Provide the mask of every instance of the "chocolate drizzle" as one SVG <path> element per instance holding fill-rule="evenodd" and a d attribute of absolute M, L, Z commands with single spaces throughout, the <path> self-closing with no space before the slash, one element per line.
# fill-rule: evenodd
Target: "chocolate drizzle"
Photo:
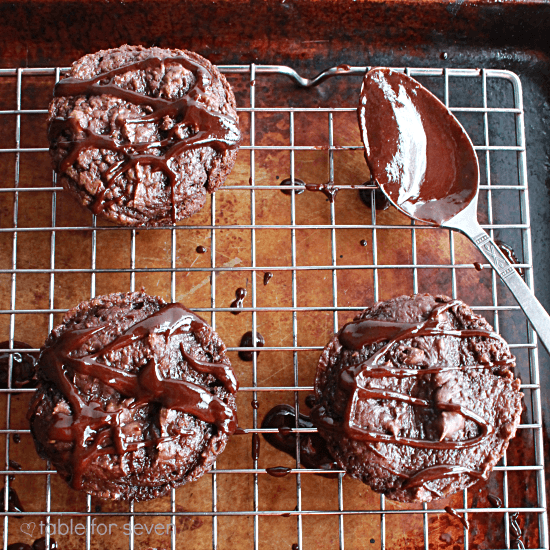
<path fill-rule="evenodd" d="M 296 434 L 292 430 L 296 425 L 296 410 L 292 407 L 284 404 L 275 406 L 267 413 L 262 422 L 261 428 L 277 428 L 279 433 L 263 433 L 264 437 L 269 444 L 295 458 L 296 458 Z M 300 433 L 299 449 L 300 453 L 300 463 L 307 468 L 330 470 L 339 470 L 338 466 L 328 452 L 325 440 L 317 432 L 307 433 Z M 300 413 L 298 417 L 298 428 L 315 428 L 308 416 Z M 332 474 L 322 474 L 326 477 L 338 477 L 337 473 Z"/>
<path fill-rule="evenodd" d="M 44 348 L 40 357 L 42 373 L 65 397 L 71 406 L 71 413 L 57 412 L 55 421 L 48 434 L 50 439 L 74 444 L 70 457 L 73 467 L 72 487 L 77 489 L 82 487 L 82 478 L 88 464 L 101 455 L 112 454 L 122 455 L 146 446 L 155 445 L 178 436 L 169 436 L 149 441 L 125 442 L 121 427 L 122 406 L 114 410 L 107 410 L 101 401 L 86 400 L 72 382 L 74 374 L 89 375 L 128 399 L 123 407 L 133 410 L 152 403 L 193 415 L 202 421 L 213 424 L 220 430 L 231 435 L 237 427 L 236 413 L 219 397 L 213 395 L 209 389 L 184 380 L 162 378 L 158 362 L 162 359 L 155 356 L 136 374 L 121 370 L 110 365 L 106 355 L 152 335 L 162 335 L 167 339 L 186 332 L 197 333 L 209 327 L 203 320 L 180 304 L 166 304 L 158 311 L 138 322 L 97 352 L 79 357 L 74 357 L 74 352 L 80 349 L 95 335 L 105 330 L 109 326 L 105 324 L 89 328 L 72 328 L 62 333 L 54 343 Z M 237 390 L 238 384 L 230 364 L 225 362 L 212 363 L 196 358 L 181 342 L 180 349 L 184 360 L 196 371 L 213 376 L 233 395 Z"/>
<path fill-rule="evenodd" d="M 299 186 L 306 186 L 306 183 L 302 180 L 298 178 L 294 178 L 294 184 L 291 178 L 286 178 L 280 182 L 279 186 L 292 186 L 290 185 Z M 282 194 L 291 195 L 294 191 L 296 195 L 302 194 L 306 189 L 281 189 Z"/>
<path fill-rule="evenodd" d="M 51 537 L 50 536 L 49 546 L 46 545 L 46 541 L 45 537 L 40 537 L 42 538 L 37 539 L 33 542 L 32 549 L 33 550 L 56 550 L 58 549 L 58 545 L 56 541 L 56 540 Z"/>
<path fill-rule="evenodd" d="M 375 210 L 382 211 L 386 210 L 390 207 L 390 202 L 382 190 L 378 188 L 374 189 L 363 189 L 359 190 L 359 196 L 361 200 L 368 208 L 372 208 L 372 194 L 374 191 L 374 200 Z M 365 185 L 370 185 L 374 182 L 365 182 Z"/>
<path fill-rule="evenodd" d="M 458 519 L 462 524 L 466 530 L 469 530 L 469 523 L 467 519 L 462 515 L 461 515 L 453 508 L 449 506 L 447 506 L 443 509 L 450 515 Z"/>
<path fill-rule="evenodd" d="M 7 511 L 10 512 L 25 512 L 25 511 L 17 493 L 12 487 L 8 487 L 8 502 Z M 0 488 L 1 495 L 2 501 L 2 512 L 5 508 L 5 487 Z M 17 518 L 21 518 L 23 516 L 13 516 Z"/>
<path fill-rule="evenodd" d="M 464 366 L 454 366 L 447 364 L 424 368 L 396 368 L 387 361 L 386 356 L 399 342 L 416 337 L 429 336 L 433 337 L 448 336 L 462 339 L 475 337 L 486 338 L 503 341 L 500 335 L 482 328 L 455 330 L 443 326 L 444 321 L 441 317 L 446 311 L 461 304 L 459 299 L 436 305 L 427 320 L 416 323 L 405 323 L 365 319 L 351 322 L 344 326 L 338 336 L 341 345 L 350 350 L 360 350 L 365 346 L 383 344 L 371 357 L 361 363 L 342 370 L 338 382 L 339 387 L 350 393 L 343 421 L 339 423 L 331 418 L 321 404 L 317 404 L 310 412 L 312 422 L 324 432 L 344 433 L 349 438 L 370 444 L 389 443 L 427 449 L 435 449 L 451 451 L 474 447 L 495 432 L 495 428 L 479 415 L 461 404 L 437 400 L 433 402 L 395 391 L 367 387 L 369 379 L 392 378 L 417 378 L 454 370 L 504 368 L 515 365 L 513 357 L 497 361 Z M 436 410 L 460 416 L 475 423 L 481 433 L 476 437 L 464 440 L 448 440 L 444 430 L 440 441 L 408 437 L 368 430 L 354 423 L 358 402 L 368 399 L 381 400 L 393 400 L 423 408 L 432 407 Z M 464 474 L 477 478 L 485 478 L 487 474 L 463 466 L 439 464 L 424 469 L 412 475 L 395 473 L 406 479 L 402 487 L 424 487 L 427 482 L 444 477 Z"/>
<path fill-rule="evenodd" d="M 152 56 L 97 75 L 89 79 L 69 77 L 58 82 L 54 89 L 54 97 L 109 95 L 131 104 L 143 107 L 146 113 L 134 120 L 126 120 L 126 124 L 160 123 L 166 117 L 173 117 L 177 122 L 161 140 L 150 142 L 125 143 L 108 135 L 101 135 L 88 128 L 83 128 L 76 117 L 55 118 L 51 121 L 48 130 L 49 139 L 54 142 L 63 132 L 71 138 L 66 142 L 61 142 L 57 146 L 67 146 L 67 155 L 59 162 L 58 171 L 63 173 L 76 162 L 80 153 L 89 148 L 105 149 L 118 153 L 120 158 L 103 173 L 104 187 L 90 207 L 95 214 L 102 212 L 114 199 L 106 201 L 105 197 L 113 183 L 121 176 L 138 165 L 150 165 L 152 169 L 162 171 L 169 180 L 171 188 L 171 213 L 173 223 L 178 219 L 173 195 L 181 177 L 171 166 L 175 158 L 186 151 L 203 147 L 210 147 L 217 151 L 237 148 L 241 135 L 235 118 L 208 109 L 210 98 L 207 90 L 212 84 L 212 78 L 207 68 L 185 56 L 175 56 L 162 59 Z M 181 65 L 195 76 L 195 82 L 184 97 L 173 99 L 154 97 L 116 85 L 114 81 L 116 76 L 132 71 L 146 70 L 169 65 Z M 182 138 L 178 135 L 184 129 L 191 130 L 191 136 Z"/>
<path fill-rule="evenodd" d="M 265 340 L 263 336 L 258 332 L 256 332 L 256 348 L 253 347 L 253 340 L 252 331 L 247 331 L 241 338 L 240 347 L 252 348 L 248 350 L 242 350 L 238 352 L 239 358 L 243 361 L 249 362 L 253 361 L 253 354 L 255 353 L 257 357 L 260 352 L 257 348 L 263 347 L 265 344 Z"/>
<path fill-rule="evenodd" d="M 291 468 L 284 467 L 280 466 L 275 466 L 277 467 L 272 467 L 266 468 L 266 473 L 273 477 L 284 477 L 288 475 L 291 471 Z"/>
<path fill-rule="evenodd" d="M 503 254 L 510 264 L 519 264 L 520 262 L 514 250 L 511 246 L 504 242 L 500 240 L 495 239 L 495 243 Z M 516 270 L 520 276 L 524 276 L 524 269 L 520 267 L 515 267 Z"/>
<path fill-rule="evenodd" d="M 9 341 L 0 342 L 0 350 L 8 350 L 6 351 L 0 351 L 0 388 L 4 389 L 8 389 L 8 378 L 9 358 L 12 357 L 12 365 L 11 388 L 35 388 L 37 385 L 36 373 L 38 353 L 10 352 Z M 26 343 L 14 340 L 12 349 L 19 349 L 32 348 L 32 346 Z"/>
<path fill-rule="evenodd" d="M 335 200 L 337 193 L 341 189 L 330 182 L 328 182 L 324 184 L 305 184 L 306 190 L 316 192 L 322 192 L 327 198 L 331 204 Z"/>
<path fill-rule="evenodd" d="M 236 298 L 235 299 L 230 305 L 231 308 L 241 308 L 243 307 L 244 299 L 245 298 L 247 294 L 247 290 L 244 288 L 240 287 L 236 289 L 235 294 Z M 241 312 L 237 310 L 238 311 L 232 311 L 231 313 L 235 315 L 237 315 Z"/>
<path fill-rule="evenodd" d="M 258 460 L 260 455 L 260 441 L 261 441 L 258 433 L 253 433 L 252 436 L 252 450 L 251 455 L 253 459 L 254 460 Z"/>
<path fill-rule="evenodd" d="M 415 80 L 403 74 L 388 68 L 376 68 L 367 73 L 363 81 L 358 114 L 367 163 L 373 180 L 378 184 L 395 206 L 407 215 L 428 223 L 440 225 L 454 217 L 476 198 L 479 178 L 479 171 L 477 157 L 467 133 L 445 105 Z"/>

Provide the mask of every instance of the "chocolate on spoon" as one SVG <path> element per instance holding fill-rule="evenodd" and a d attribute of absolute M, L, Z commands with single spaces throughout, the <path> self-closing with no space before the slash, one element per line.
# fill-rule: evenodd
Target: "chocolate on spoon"
<path fill-rule="evenodd" d="M 550 351 L 550 317 L 487 233 L 482 229 L 477 220 L 477 208 L 479 185 L 479 167 L 476 153 L 468 135 L 460 123 L 443 103 L 415 80 L 398 71 L 387 68 L 376 68 L 368 71 L 363 80 L 358 114 L 367 163 L 372 177 L 394 206 L 411 218 L 430 224 L 457 230 L 469 237 L 497 272 L 513 294 L 541 339 L 546 349 Z"/>

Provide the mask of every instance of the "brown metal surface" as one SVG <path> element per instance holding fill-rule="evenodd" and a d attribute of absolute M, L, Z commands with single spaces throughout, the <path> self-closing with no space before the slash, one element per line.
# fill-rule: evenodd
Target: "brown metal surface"
<path fill-rule="evenodd" d="M 544 277 L 549 267 L 547 226 L 550 216 L 545 166 L 550 148 L 545 125 L 550 116 L 547 98 L 549 5 L 539 2 L 500 4 L 489 2 L 294 2 L 284 1 L 262 3 L 140 2 L 40 2 L 0 3 L 2 67 L 66 66 L 81 54 L 126 43 L 189 48 L 220 64 L 241 63 L 289 64 L 308 77 L 339 63 L 395 65 L 510 68 L 519 73 L 524 85 L 536 288 L 540 300 L 550 309 L 550 294 Z M 180 300 L 192 309 L 211 307 L 209 273 L 178 271 L 172 278 L 170 267 L 210 267 L 210 254 L 196 254 L 197 245 L 210 246 L 211 232 L 207 229 L 177 230 L 174 264 L 171 255 L 172 231 L 136 231 L 135 267 L 165 271 L 129 273 L 96 273 L 95 295 L 142 286 L 150 293 Z M 135 512 L 190 512 L 176 517 L 177 547 L 212 548 L 212 517 L 191 513 L 212 511 L 212 481 L 210 476 L 178 490 L 174 503 L 170 499 L 135 505 Z M 449 514 L 389 514 L 385 518 L 386 548 L 464 548 L 463 527 Z M 328 310 L 298 313 L 300 346 L 324 346 L 335 328 L 330 270 L 297 273 L 297 304 Z M 256 77 L 259 105 L 355 106 L 360 77 L 308 90 L 297 89 L 286 77 Z M 130 236 L 100 222 L 96 237 L 97 268 L 129 269 L 132 257 Z M 92 230 L 59 231 L 55 238 L 55 268 L 90 268 Z M 250 510 L 255 491 L 251 474 L 217 474 L 217 510 Z M 251 265 L 250 230 L 216 231 L 216 266 L 247 268 Z M 347 270 L 338 274 L 338 306 L 358 308 L 372 303 L 375 295 L 372 271 Z M 290 266 L 291 229 L 257 230 L 256 266 Z M 40 231 L 18 234 L 17 268 L 49 269 L 51 262 L 51 232 Z M 257 364 L 257 385 L 294 386 L 293 352 L 262 351 Z M 259 474 L 260 510 L 293 510 L 296 505 L 295 475 L 277 478 Z M 504 513 L 474 514 L 467 542 L 468 548 L 506 548 Z M 338 480 L 302 474 L 302 509 L 338 510 Z M 302 229 L 297 234 L 296 251 L 302 265 L 331 264 L 331 230 Z M 17 274 L 17 309 L 50 309 L 50 274 Z M 251 196 L 248 190 L 217 193 L 214 211 L 215 224 L 250 224 Z M 379 515 L 344 516 L 345 548 L 380 548 Z M 303 548 L 339 548 L 339 516 L 303 517 Z M 250 516 L 218 517 L 218 548 L 253 548 L 255 520 Z M 295 517 L 259 516 L 260 548 L 290 548 L 296 541 Z M 18 227 L 51 227 L 51 193 L 19 193 Z M 292 276 L 283 269 L 264 288 L 262 271 L 256 277 L 257 307 L 292 307 Z M 55 309 L 69 308 L 90 295 L 91 274 L 84 273 L 55 274 Z M 274 190 L 255 193 L 256 222 L 264 225 L 290 223 L 289 197 Z M 276 185 L 290 174 L 289 154 L 271 150 L 255 152 L 256 185 Z M 266 338 L 266 346 L 293 346 L 291 312 L 257 312 L 258 329 Z M 379 263 L 403 265 L 411 264 L 410 230 L 379 231 Z M 372 237 L 360 229 L 339 230 L 337 263 L 358 264 L 372 255 Z M 330 224 L 331 207 L 322 193 L 307 192 L 296 197 L 296 224 Z M 14 337 L 39 348 L 49 330 L 62 314 L 18 315 Z M 491 275 L 471 269 L 459 272 L 459 297 L 475 305 L 491 303 Z M 449 233 L 418 231 L 417 263 L 435 264 L 449 262 Z M 275 145 L 289 142 L 288 114 L 257 114 L 255 144 Z M 16 478 L 14 484 L 27 512 L 43 510 L 48 496 L 43 474 Z M 307 182 L 327 182 L 327 151 L 306 151 L 296 154 L 295 175 Z M 536 507 L 535 473 L 507 473 L 509 506 Z M 325 145 L 329 140 L 327 118 L 295 115 L 296 145 Z M 242 334 L 252 328 L 252 313 L 216 313 L 216 328 L 229 347 L 238 347 Z M 335 155 L 335 168 L 343 184 L 361 184 L 369 177 L 360 149 Z M 345 510 L 379 510 L 381 498 L 358 481 L 342 479 Z M 340 223 L 361 224 L 370 215 L 354 190 L 340 190 L 333 212 Z M 251 285 L 251 271 L 221 271 L 216 278 L 216 308 L 229 307 L 237 287 Z M 21 157 L 21 187 L 52 185 L 48 153 L 38 153 L 28 162 Z M 379 300 L 414 291 L 411 268 L 380 271 Z M 218 463 L 218 468 L 252 468 L 251 435 L 235 436 Z M 57 192 L 56 227 L 89 227 L 92 216 Z M 91 504 L 51 476 L 51 509 L 85 512 Z M 47 108 L 54 76 L 25 79 L 23 108 Z M 490 509 L 489 493 L 502 497 L 504 474 L 496 471 L 488 485 L 468 491 L 467 506 Z M 21 146 L 46 147 L 45 114 L 25 118 Z M 508 451 L 508 464 L 534 464 L 531 431 L 522 430 Z M 43 470 L 46 464 L 36 456 L 29 435 L 23 434 L 21 444 L 10 446 L 10 458 L 30 469 Z M 335 138 L 345 145 L 361 145 L 354 112 L 335 116 Z M 428 269 L 419 279 L 419 290 L 452 294 L 449 272 Z M 311 385 L 319 350 L 299 351 L 299 386 Z M 25 415 L 29 394 L 11 396 L 10 428 L 27 430 Z M 518 517 L 526 548 L 539 545 L 536 513 Z M 250 175 L 249 152 L 243 149 L 227 185 L 247 185 Z M 262 441 L 259 468 L 296 465 Z M 293 392 L 259 393 L 259 420 L 277 402 L 294 402 Z M 253 426 L 252 392 L 242 392 L 238 401 L 241 427 Z M 135 537 L 135 548 L 170 547 L 169 537 L 144 533 Z M 481 259 L 467 241 L 456 235 L 457 263 L 472 263 Z M 240 107 L 249 105 L 249 75 L 231 75 Z M 13 222 L 13 194 L 0 195 L 0 226 L 9 228 Z M 15 154 L 0 155 L 3 187 L 13 186 Z M 230 352 L 242 386 L 252 387 L 252 367 Z M 11 275 L 0 273 L 0 310 L 10 309 Z M 13 109 L 16 79 L 2 86 L 1 109 Z M 12 234 L 0 233 L 3 268 L 11 266 Z M 1 147 L 13 146 L 15 120 L 3 118 Z M 128 513 L 128 505 L 92 501 L 91 511 Z M 213 220 L 209 205 L 183 226 L 209 226 Z M 409 223 L 393 209 L 379 214 L 378 223 L 388 225 Z M 55 537 L 61 547 L 86 548 L 86 536 Z M 10 542 L 31 542 L 37 537 L 11 536 L 27 521 L 9 518 Z M 170 516 L 147 518 L 137 515 L 135 521 L 149 526 L 169 522 Z M 542 353 L 541 387 L 550 383 L 548 357 Z M 521 319 L 514 320 L 507 336 L 512 342 L 524 330 Z M 127 548 L 130 539 L 123 534 L 108 541 L 111 548 Z M 8 339 L 10 318 L 0 314 L 0 340 Z M 461 495 L 427 507 L 463 506 Z M 109 516 L 109 521 L 120 534 L 129 518 Z M 90 548 L 105 548 L 105 538 L 91 536 Z M 386 501 L 387 510 L 407 510 L 413 507 Z M 338 313 L 338 326 L 353 317 L 353 311 Z M 547 423 L 550 399 L 543 394 L 543 407 Z M 242 114 L 247 143 L 250 116 Z M 300 392 L 300 409 L 305 410 L 305 392 Z M 8 397 L 0 396 L 2 412 Z M 7 435 L 0 434 L 1 449 Z"/>

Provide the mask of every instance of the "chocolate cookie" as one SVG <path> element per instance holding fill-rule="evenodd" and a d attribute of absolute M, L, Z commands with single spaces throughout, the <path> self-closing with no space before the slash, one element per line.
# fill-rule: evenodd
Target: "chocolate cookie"
<path fill-rule="evenodd" d="M 212 193 L 222 185 L 234 165 L 240 136 L 235 98 L 224 76 L 207 60 L 194 52 L 126 45 L 116 49 L 106 50 L 85 56 L 73 64 L 67 76 L 55 85 L 54 99 L 50 105 L 48 133 L 52 160 L 60 182 L 96 214 L 100 214 L 118 224 L 154 226 L 167 225 L 192 215 L 203 207 L 207 192 Z"/>
<path fill-rule="evenodd" d="M 445 497 L 488 477 L 493 467 L 505 451 L 518 426 L 522 409 L 520 382 L 514 375 L 515 360 L 506 343 L 487 322 L 459 300 L 425 294 L 411 297 L 403 296 L 379 303 L 363 312 L 339 331 L 323 351 L 318 365 L 315 382 L 316 403 L 310 415 L 339 465 L 352 475 L 390 498 L 406 502 L 431 500 Z"/>
<path fill-rule="evenodd" d="M 60 475 L 74 488 L 102 498 L 118 500 L 147 500 L 164 495 L 172 488 L 197 479 L 209 469 L 237 427 L 235 394 L 238 385 L 221 339 L 206 322 L 180 304 L 166 304 L 162 299 L 138 292 L 104 296 L 82 303 L 67 313 L 63 323 L 52 331 L 41 351 L 38 369 L 39 387 L 27 413 L 38 454 L 52 462 Z"/>

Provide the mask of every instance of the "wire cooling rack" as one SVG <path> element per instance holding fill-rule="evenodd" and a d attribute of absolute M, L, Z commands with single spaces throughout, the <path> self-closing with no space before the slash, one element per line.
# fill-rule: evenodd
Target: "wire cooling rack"
<path fill-rule="evenodd" d="M 152 503 L 106 503 L 69 490 L 46 463 L 37 458 L 24 415 L 33 390 L 1 389 L 4 456 L 1 474 L 4 482 L 3 549 L 16 542 L 32 543 L 36 538 L 56 539 L 59 548 L 103 548 L 109 531 L 109 547 L 132 548 L 535 548 L 548 549 L 537 341 L 518 306 L 488 264 L 479 272 L 472 263 L 483 261 L 473 246 L 459 234 L 410 222 L 394 209 L 376 211 L 374 187 L 369 184 L 354 111 L 365 67 L 335 66 L 309 81 L 287 66 L 221 66 L 236 92 L 244 138 L 233 174 L 201 213 L 170 229 L 115 228 L 69 202 L 51 174 L 45 135 L 47 108 L 53 86 L 63 68 L 0 70 L 0 169 L 0 340 L 7 340 L 13 353 L 37 350 L 65 310 L 92 296 L 144 287 L 149 293 L 180 301 L 207 317 L 225 340 L 241 383 L 238 399 L 240 425 L 245 435 L 235 435 L 209 475 Z M 250 457 L 251 441 L 269 407 L 285 401 L 307 413 L 304 398 L 311 390 L 317 357 L 332 333 L 369 304 L 401 294 L 427 291 L 460 297 L 482 313 L 507 338 L 517 358 L 526 405 L 518 433 L 487 484 L 423 506 L 394 503 L 340 473 L 337 479 L 329 479 L 318 470 L 308 470 L 262 441 L 260 458 Z M 519 77 L 505 70 L 402 69 L 432 90 L 460 119 L 473 140 L 481 165 L 480 222 L 493 236 L 513 246 L 530 288 L 533 283 L 522 94 Z M 267 342 L 250 364 L 238 361 L 240 335 L 247 330 L 261 331 Z M 238 317 L 230 309 L 236 287 L 245 287 L 249 293 Z M 9 488 L 15 488 L 26 512 L 9 512 Z M 266 468 L 279 465 L 292 468 L 286 478 L 266 476 Z M 296 179 L 330 188 L 326 194 L 303 190 Z M 449 505 L 470 522 L 470 530 L 444 511 Z M 281 193 L 283 179 L 290 179 L 289 194 Z M 195 247 L 206 243 L 209 254 L 197 254 Z M 14 340 L 28 342 L 29 349 L 14 347 Z M 264 273 L 274 274 L 268 285 L 263 284 Z M 358 186 L 370 207 L 359 198 Z"/>

